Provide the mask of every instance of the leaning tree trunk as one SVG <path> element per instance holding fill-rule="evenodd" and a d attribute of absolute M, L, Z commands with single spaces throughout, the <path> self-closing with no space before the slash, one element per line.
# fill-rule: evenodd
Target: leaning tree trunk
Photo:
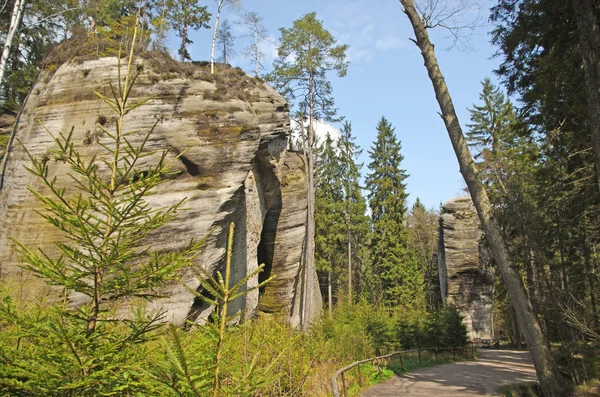
<path fill-rule="evenodd" d="M 598 186 L 600 190 L 600 5 L 598 5 L 597 0 L 571 0 L 575 13 L 577 21 L 579 34 L 581 55 L 583 63 L 586 83 L 586 92 L 588 108 L 588 118 L 591 131 L 592 143 L 594 151 Z"/>
<path fill-rule="evenodd" d="M 25 0 L 16 0 L 14 6 L 12 14 L 9 28 L 3 50 L 0 60 L 0 104 L 4 103 L 3 102 L 2 97 L 3 94 L 2 89 L 2 84 L 4 80 L 4 77 L 8 63 L 8 60 L 17 31 L 18 32 L 20 23 L 22 18 L 23 11 L 25 4 Z"/>
<path fill-rule="evenodd" d="M 460 171 L 468 187 L 471 196 L 478 213 L 484 232 L 516 313 L 517 319 L 531 353 L 539 382 L 545 397 L 560 397 L 564 396 L 563 388 L 558 378 L 558 372 L 556 364 L 546 343 L 541 328 L 528 299 L 521 279 L 512 266 L 509 257 L 500 229 L 492 213 L 492 207 L 468 148 L 447 87 L 439 66 L 425 26 L 414 6 L 413 0 L 400 0 L 415 32 L 416 39 L 415 43 L 421 51 L 428 74 L 433 86 L 445 125 L 460 166 Z"/>

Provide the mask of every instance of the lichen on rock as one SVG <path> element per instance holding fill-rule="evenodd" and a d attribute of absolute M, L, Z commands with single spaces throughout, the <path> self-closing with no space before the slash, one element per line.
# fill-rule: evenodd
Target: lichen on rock
<path fill-rule="evenodd" d="M 277 276 L 275 281 L 263 289 L 249 294 L 233 308 L 251 316 L 261 310 L 283 316 L 294 324 L 298 322 L 301 287 L 301 256 L 306 218 L 306 182 L 303 173 L 304 161 L 298 154 L 286 152 L 289 118 L 286 101 L 269 86 L 244 74 L 240 69 L 220 69 L 220 74 L 212 77 L 203 65 L 187 66 L 184 74 L 175 70 L 161 71 L 154 60 L 135 59 L 139 75 L 131 95 L 131 102 L 151 98 L 146 104 L 132 111 L 125 120 L 126 131 L 148 131 L 158 119 L 158 124 L 146 148 L 151 152 L 161 152 L 168 148 L 174 161 L 172 179 L 159 187 L 151 198 L 151 205 L 166 206 L 188 197 L 187 209 L 178 219 L 160 230 L 148 243 L 169 250 L 175 250 L 214 231 L 207 240 L 207 246 L 196 260 L 209 271 L 218 270 L 224 261 L 227 224 L 236 223 L 236 239 L 233 255 L 234 278 L 241 279 L 264 260 L 268 274 Z M 72 132 L 76 148 L 84 158 L 100 161 L 104 155 L 101 144 L 109 142 L 101 128 L 111 131 L 115 122 L 110 108 L 95 95 L 94 91 L 109 95 L 109 83 L 117 81 L 118 60 L 112 56 L 78 63 L 65 63 L 50 77 L 42 77 L 34 87 L 19 120 L 17 138 L 34 157 L 52 156 L 53 142 L 46 129 L 54 134 Z M 35 212 L 38 204 L 27 188 L 42 189 L 39 183 L 25 168 L 29 161 L 24 148 L 16 144 L 9 154 L 3 189 L 0 193 L 0 277 L 3 283 L 14 279 L 21 296 L 30 297 L 52 294 L 52 289 L 20 268 L 11 246 L 12 237 L 29 246 L 40 247 L 52 255 L 54 243 L 63 237 Z M 187 320 L 203 322 L 210 311 L 183 286 L 175 283 L 165 291 L 167 297 L 151 301 L 148 308 L 165 310 L 170 321 L 180 324 Z M 57 177 L 58 184 L 70 188 L 67 166 L 58 159 L 50 160 L 50 173 Z M 201 288 L 192 272 L 182 270 L 181 278 L 191 289 Z M 139 164 L 140 170 L 153 159 L 149 155 Z M 135 145 L 143 134 L 132 134 L 131 139 Z M 320 305 L 320 296 L 314 296 L 314 305 Z"/>
<path fill-rule="evenodd" d="M 493 335 L 493 297 L 494 275 L 491 267 L 492 263 L 490 254 L 482 241 L 482 232 L 479 226 L 479 220 L 474 206 L 469 196 L 462 196 L 451 199 L 443 204 L 440 216 L 440 241 L 438 251 L 438 259 L 441 295 L 445 303 L 455 306 L 463 317 L 470 339 L 491 339 Z"/>

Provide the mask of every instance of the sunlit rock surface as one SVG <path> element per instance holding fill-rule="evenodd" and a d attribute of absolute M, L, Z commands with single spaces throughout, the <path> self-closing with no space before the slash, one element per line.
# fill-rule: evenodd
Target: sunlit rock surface
<path fill-rule="evenodd" d="M 130 104 L 150 97 L 147 103 L 131 112 L 125 119 L 125 130 L 146 132 L 158 121 L 147 145 L 148 152 L 161 152 L 168 148 L 172 157 L 187 150 L 173 165 L 177 175 L 157 189 L 149 199 L 154 206 L 167 206 L 188 197 L 187 210 L 148 241 L 152 246 L 175 250 L 195 239 L 203 238 L 214 230 L 197 262 L 212 272 L 223 264 L 228 223 L 234 221 L 236 226 L 233 260 L 233 278 L 237 281 L 264 262 L 267 270 L 260 278 L 275 275 L 275 280 L 260 291 L 256 291 L 235 303 L 233 310 L 244 310 L 247 318 L 260 310 L 287 318 L 292 324 L 298 324 L 303 287 L 300 263 L 306 223 L 306 184 L 303 157 L 286 151 L 289 118 L 286 101 L 270 87 L 236 69 L 219 68 L 220 73 L 213 77 L 204 67 L 161 60 L 139 59 L 135 63 L 139 75 L 130 98 Z M 110 142 L 100 128 L 114 131 L 116 115 L 93 91 L 110 96 L 110 83 L 117 84 L 117 58 L 103 58 L 80 63 L 66 63 L 52 75 L 44 75 L 33 89 L 19 122 L 17 138 L 35 158 L 50 157 L 50 174 L 58 177 L 58 184 L 67 186 L 69 195 L 75 193 L 68 176 L 69 168 L 54 156 L 52 139 L 45 129 L 53 134 L 73 132 L 73 140 L 78 151 L 87 159 L 97 156 L 97 163 L 105 154 L 100 144 Z M 38 180 L 25 170 L 29 160 L 22 146 L 15 145 L 10 154 L 0 199 L 0 277 L 3 282 L 11 282 L 21 297 L 52 296 L 53 290 L 27 272 L 21 271 L 11 247 L 11 238 L 28 245 L 40 247 L 50 254 L 55 252 L 53 245 L 62 235 L 35 212 L 38 205 L 27 188 L 42 189 Z M 167 298 L 152 300 L 149 309 L 165 310 L 170 321 L 180 324 L 187 319 L 203 323 L 211 310 L 180 284 L 171 284 L 166 292 Z M 200 283 L 188 269 L 183 269 L 182 278 L 189 287 L 197 289 Z M 317 313 L 322 306 L 318 286 L 308 287 Z M 149 156 L 140 163 L 140 169 L 149 166 L 155 157 Z M 136 134 L 130 139 L 139 144 L 143 133 Z M 249 282 L 254 286 L 260 281 L 258 276 Z M 77 304 L 77 297 L 71 296 L 72 304 Z"/>
<path fill-rule="evenodd" d="M 464 318 L 464 322 L 467 327 L 470 339 L 489 339 L 493 337 L 493 296 L 494 276 L 491 267 L 491 258 L 487 250 L 481 242 L 482 232 L 479 226 L 479 220 L 474 206 L 469 196 L 461 196 L 450 200 L 443 204 L 440 216 L 440 237 L 438 259 L 441 294 L 445 302 L 456 307 Z"/>

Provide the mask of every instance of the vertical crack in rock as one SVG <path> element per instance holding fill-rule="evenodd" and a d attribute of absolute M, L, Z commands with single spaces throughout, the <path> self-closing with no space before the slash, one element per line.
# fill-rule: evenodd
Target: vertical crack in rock
<path fill-rule="evenodd" d="M 148 64 L 141 73 L 131 94 L 131 102 L 138 102 L 151 97 L 151 101 L 133 110 L 126 119 L 127 131 L 140 131 L 128 137 L 133 146 L 141 144 L 145 132 L 155 128 L 145 146 L 149 154 L 138 162 L 139 169 L 150 169 L 164 150 L 170 149 L 166 162 L 170 161 L 185 150 L 184 156 L 172 163 L 173 176 L 155 189 L 146 201 L 151 208 L 168 207 L 187 198 L 186 209 L 174 220 L 148 237 L 148 244 L 165 251 L 178 250 L 188 245 L 190 241 L 207 237 L 205 247 L 196 258 L 196 264 L 212 273 L 223 268 L 229 221 L 235 222 L 236 234 L 232 259 L 233 282 L 241 280 L 264 261 L 268 271 L 248 281 L 250 288 L 271 274 L 277 277 L 261 291 L 255 290 L 232 305 L 232 313 L 243 311 L 248 318 L 258 312 L 278 314 L 295 326 L 299 321 L 301 255 L 306 228 L 306 176 L 302 156 L 285 151 L 290 120 L 286 100 L 270 87 L 232 69 L 221 71 L 232 84 L 222 85 L 200 66 L 190 75 L 164 78 Z M 42 77 L 36 84 L 19 120 L 17 136 L 34 158 L 52 156 L 55 144 L 41 125 L 56 133 L 73 130 L 73 143 L 85 161 L 95 157 L 100 164 L 107 156 L 101 145 L 111 144 L 108 135 L 89 139 L 89 128 L 102 119 L 111 128 L 111 109 L 96 97 L 94 91 L 104 92 L 107 82 L 118 79 L 118 63 L 116 58 L 106 57 L 77 64 L 66 62 L 46 82 Z M 27 188 L 44 189 L 40 182 L 24 169 L 30 159 L 22 147 L 14 147 L 7 165 L 4 190 L 0 194 L 0 263 L 2 267 L 1 282 L 15 280 L 24 299 L 60 293 L 20 268 L 10 240 L 15 239 L 30 247 L 40 248 L 50 255 L 57 254 L 55 243 L 64 240 L 62 233 L 48 225 L 36 212 L 38 204 Z M 146 310 L 166 312 L 165 319 L 179 325 L 188 320 L 202 324 L 214 309 L 196 297 L 189 289 L 203 293 L 199 280 L 191 268 L 182 268 L 178 275 L 183 284 L 173 283 L 165 287 L 160 298 L 150 300 Z M 67 187 L 67 195 L 77 194 L 69 177 L 69 167 L 61 162 L 49 161 L 49 176 L 56 176 L 58 185 Z M 315 287 L 311 301 L 317 312 L 321 309 L 320 289 Z M 125 314 L 129 311 L 126 302 L 116 308 Z M 245 86 L 248 95 L 239 96 L 239 86 Z M 100 173 L 108 172 L 106 167 L 100 167 Z M 88 70 L 86 79 L 82 70 Z"/>
<path fill-rule="evenodd" d="M 463 317 L 470 338 L 489 339 L 493 337 L 493 297 L 494 277 L 491 267 L 491 258 L 481 239 L 483 234 L 479 227 L 479 221 L 473 204 L 469 196 L 462 196 L 450 200 L 443 204 L 440 216 L 440 229 L 438 261 L 442 297 L 445 303 L 455 306 Z"/>
<path fill-rule="evenodd" d="M 275 244 L 279 219 L 281 212 L 281 194 L 279 194 L 278 199 L 269 209 L 265 217 L 257 251 L 257 264 L 259 265 L 264 264 L 263 272 L 259 273 L 258 282 L 261 283 L 268 279 L 272 275 Z M 266 288 L 266 286 L 262 286 L 259 291 L 259 295 L 263 295 Z"/>

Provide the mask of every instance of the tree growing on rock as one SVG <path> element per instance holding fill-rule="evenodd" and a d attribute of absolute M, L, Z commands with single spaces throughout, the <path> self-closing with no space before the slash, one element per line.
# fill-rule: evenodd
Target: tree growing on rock
<path fill-rule="evenodd" d="M 244 51 L 244 55 L 250 59 L 254 65 L 255 77 L 259 77 L 259 70 L 264 69 L 262 62 L 264 55 L 260 48 L 261 43 L 266 40 L 267 31 L 265 27 L 263 18 L 254 12 L 246 12 L 242 19 L 242 23 L 248 31 L 247 35 L 253 39 L 251 43 Z"/>
<path fill-rule="evenodd" d="M 302 120 L 300 125 L 304 125 L 304 121 L 308 120 L 304 149 L 307 166 L 308 192 L 307 231 L 305 251 L 304 310 L 302 318 L 302 325 L 305 331 L 318 314 L 313 312 L 311 306 L 307 304 L 315 283 L 312 279 L 315 271 L 314 250 L 314 242 L 315 228 L 314 224 L 315 206 L 314 178 L 315 162 L 313 146 L 315 142 L 315 119 L 330 121 L 334 120 L 336 113 L 332 91 L 332 85 L 327 76 L 328 72 L 336 72 L 340 78 L 346 75 L 348 63 L 346 57 L 347 45 L 337 45 L 336 40 L 317 18 L 316 13 L 312 12 L 295 21 L 292 28 L 281 28 L 280 45 L 278 49 L 278 57 L 274 62 L 273 71 L 267 78 L 290 103 L 295 103 Z"/>
<path fill-rule="evenodd" d="M 167 6 L 169 10 L 168 17 L 171 28 L 174 29 L 177 35 L 181 40 L 180 46 L 178 52 L 181 61 L 192 60 L 186 47 L 194 42 L 189 38 L 190 32 L 204 28 L 209 28 L 208 22 L 209 22 L 211 15 L 207 10 L 207 6 L 200 6 L 198 2 L 193 0 L 168 0 Z"/>
<path fill-rule="evenodd" d="M 229 58 L 234 55 L 234 37 L 231 31 L 231 25 L 228 20 L 224 20 L 217 34 L 217 44 L 221 51 L 221 55 L 219 59 L 224 63 L 227 63 Z"/>
<path fill-rule="evenodd" d="M 216 0 L 217 11 L 215 17 L 215 21 L 213 27 L 213 35 L 211 49 L 211 58 L 210 62 L 211 66 L 211 74 L 215 73 L 214 65 L 215 61 L 215 50 L 217 42 L 217 37 L 219 29 L 219 23 L 221 14 L 225 8 L 230 7 L 235 7 L 239 6 L 239 0 Z"/>

